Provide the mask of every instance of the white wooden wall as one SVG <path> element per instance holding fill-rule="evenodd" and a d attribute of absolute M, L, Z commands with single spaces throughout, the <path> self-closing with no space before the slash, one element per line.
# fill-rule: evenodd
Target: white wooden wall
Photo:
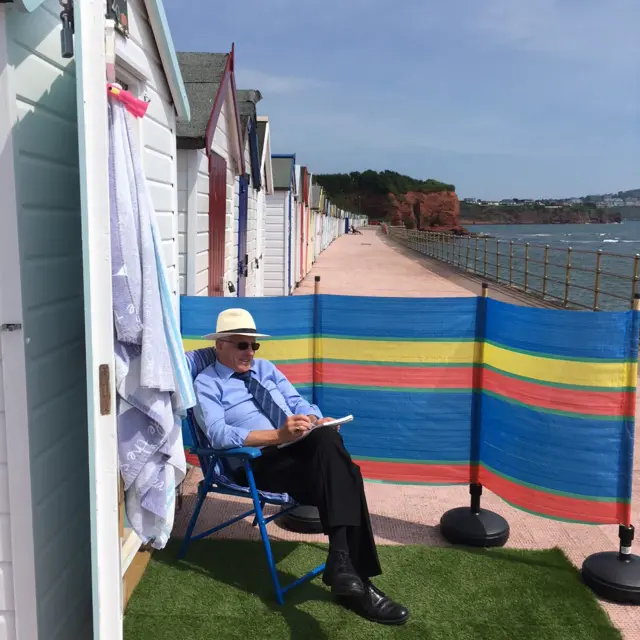
<path fill-rule="evenodd" d="M 209 160 L 204 149 L 192 150 L 180 149 L 178 153 L 178 197 L 179 219 L 179 261 L 180 295 L 189 295 L 208 296 L 209 259 L 209 193 L 210 189 L 209 170 Z M 194 256 L 189 256 L 192 251 Z M 194 228 L 190 229 L 191 224 Z"/>
<path fill-rule="evenodd" d="M 248 274 L 246 286 L 246 297 L 253 297 L 259 295 L 257 292 L 258 286 L 257 281 L 260 270 L 256 268 L 255 260 L 258 256 L 258 240 L 257 236 L 258 230 L 258 192 L 254 187 L 252 175 L 251 158 L 249 140 L 248 134 L 244 151 L 246 172 L 251 176 L 248 191 L 248 208 L 247 231 L 247 253 L 249 261 L 248 266 Z"/>
<path fill-rule="evenodd" d="M 180 149 L 177 152 L 177 178 L 178 200 L 178 244 L 179 250 L 178 267 L 179 295 L 187 295 L 187 228 L 188 206 L 189 184 L 188 179 L 190 155 L 193 151 Z"/>
<path fill-rule="evenodd" d="M 264 295 L 264 244 L 265 228 L 266 206 L 265 187 L 266 189 L 266 177 L 263 170 L 262 175 L 262 188 L 257 195 L 257 219 L 256 242 L 256 255 L 259 267 L 256 274 L 255 283 L 255 294 L 258 298 Z"/>
<path fill-rule="evenodd" d="M 196 229 L 195 291 L 195 295 L 202 296 L 208 295 L 209 262 L 209 195 L 210 191 L 209 168 L 209 159 L 203 150 L 196 150 L 196 160 L 192 165 L 192 173 L 195 173 L 196 191 L 195 221 Z M 191 212 L 189 223 L 195 218 Z M 193 174 L 189 179 L 193 182 Z"/>
<path fill-rule="evenodd" d="M 35 573 L 36 606 L 23 600 L 20 624 L 36 619 L 39 637 L 64 640 L 89 636 L 92 616 L 88 473 L 88 441 L 85 370 L 83 283 L 75 75 L 75 61 L 60 58 L 60 4 L 50 0 L 29 15 L 5 4 L 8 62 L 0 72 L 6 82 L 2 99 L 8 101 L 13 125 L 12 136 L 18 230 L 20 257 L 20 273 L 2 273 L 0 277 L 21 279 L 27 384 L 28 428 L 20 435 L 28 444 L 31 464 L 8 479 L 5 434 L 0 433 L 0 638 L 16 639 L 14 588 L 20 576 L 13 575 L 13 564 L 22 561 L 10 539 L 11 518 L 18 510 L 31 509 L 33 529 L 14 531 L 14 539 L 30 541 Z M 9 504 L 8 482 L 22 482 L 21 504 Z M 5 140 L 0 140 L 0 152 L 7 149 Z M 21 637 L 36 637 L 23 629 Z M 3 187 L 3 198 L 10 199 Z"/>
<path fill-rule="evenodd" d="M 132 76 L 137 82 L 136 91 L 140 97 L 146 96 L 150 101 L 147 114 L 136 126 L 142 126 L 140 133 L 143 150 L 143 165 L 154 207 L 162 240 L 164 258 L 170 285 L 173 290 L 177 307 L 179 290 L 178 255 L 178 213 L 176 123 L 174 106 L 147 15 L 143 0 L 129 0 L 128 4 L 130 28 L 130 37 L 126 39 L 117 33 L 117 74 L 127 80 Z"/>
<path fill-rule="evenodd" d="M 237 233 L 238 211 L 237 207 L 238 197 L 237 191 L 238 187 L 236 177 L 238 170 L 231 154 L 231 149 L 234 141 L 230 133 L 235 126 L 233 119 L 233 105 L 230 98 L 229 92 L 222 106 L 214 135 L 212 148 L 214 152 L 225 158 L 227 165 L 227 178 L 225 254 L 224 296 L 235 296 L 238 292 L 230 293 L 227 284 L 230 280 L 236 286 L 237 276 Z"/>
<path fill-rule="evenodd" d="M 264 272 L 264 296 L 280 296 L 288 294 L 286 287 L 287 259 L 288 254 L 287 247 L 287 223 L 289 191 L 277 191 L 273 194 L 265 197 L 266 214 L 265 219 L 265 241 L 263 266 Z"/>
<path fill-rule="evenodd" d="M 20 540 L 33 538 L 37 606 L 23 608 L 19 621 L 36 620 L 40 638 L 55 640 L 77 640 L 91 637 L 92 604 L 88 460 L 82 255 L 75 76 L 75 60 L 60 58 L 60 8 L 58 0 L 49 0 L 32 13 L 23 13 L 8 4 L 1 9 L 8 15 L 8 66 L 0 68 L 4 100 L 8 100 L 16 118 L 13 135 L 23 303 L 29 428 L 21 435 L 28 443 L 32 465 L 23 469 L 24 502 L 32 507 L 33 529 L 19 531 Z M 177 180 L 174 109 L 142 0 L 129 0 L 130 39 L 117 36 L 118 73 L 151 101 L 147 116 L 135 126 L 163 242 L 163 253 L 177 300 L 178 281 Z M 0 638 L 12 640 L 16 637 L 13 584 L 19 585 L 18 577 L 12 575 L 12 546 L 8 536 L 11 517 L 7 492 L 7 458 L 3 429 L 4 402 L 0 396 Z M 21 638 L 36 637 L 23 630 Z M 3 139 L 0 151 L 7 150 Z M 6 27 L 0 19 L 0 31 Z"/>

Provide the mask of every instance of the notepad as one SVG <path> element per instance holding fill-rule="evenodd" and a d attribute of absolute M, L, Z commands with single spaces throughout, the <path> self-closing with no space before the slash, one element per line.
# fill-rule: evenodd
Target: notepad
<path fill-rule="evenodd" d="M 352 421 L 354 419 L 353 415 L 348 415 L 348 416 L 325 423 L 319 425 L 315 425 L 301 436 L 295 440 L 278 445 L 278 448 L 283 448 L 289 446 L 298 442 L 307 437 L 310 433 L 316 429 L 326 427 L 333 427 L 340 426 L 347 423 Z"/>

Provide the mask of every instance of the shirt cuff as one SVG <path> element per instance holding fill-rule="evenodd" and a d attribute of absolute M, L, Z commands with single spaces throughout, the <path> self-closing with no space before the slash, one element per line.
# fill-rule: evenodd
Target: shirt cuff
<path fill-rule="evenodd" d="M 246 428 L 235 428 L 232 439 L 235 442 L 228 448 L 237 447 L 241 447 L 245 446 L 245 441 L 249 434 L 253 430 Z"/>
<path fill-rule="evenodd" d="M 306 415 L 309 416 L 314 416 L 319 420 L 323 419 L 323 415 L 319 408 L 315 405 L 311 405 Z"/>

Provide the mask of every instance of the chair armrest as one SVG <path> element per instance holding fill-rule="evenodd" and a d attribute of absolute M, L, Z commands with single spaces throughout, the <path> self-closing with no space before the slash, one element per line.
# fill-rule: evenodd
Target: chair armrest
<path fill-rule="evenodd" d="M 195 447 L 190 450 L 192 454 L 205 456 L 228 457 L 236 457 L 242 459 L 253 459 L 261 456 L 262 452 L 259 448 L 251 447 L 238 447 L 224 450 L 220 450 L 208 448 L 201 448 Z"/>
<path fill-rule="evenodd" d="M 215 450 L 215 455 L 222 457 L 237 457 L 243 459 L 253 459 L 261 456 L 262 454 L 261 449 L 254 447 L 238 447 L 224 450 Z"/>

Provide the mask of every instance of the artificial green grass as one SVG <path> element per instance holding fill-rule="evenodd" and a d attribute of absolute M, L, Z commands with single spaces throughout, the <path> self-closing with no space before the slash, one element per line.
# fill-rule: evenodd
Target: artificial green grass
<path fill-rule="evenodd" d="M 177 542 L 155 555 L 129 604 L 125 619 L 125 640 L 298 639 L 361 639 L 408 638 L 438 640 L 610 640 L 622 638 L 589 590 L 581 582 L 577 571 L 560 551 L 482 550 L 418 546 L 383 546 L 379 551 L 384 574 L 375 580 L 378 586 L 408 607 L 413 615 L 404 627 L 386 627 L 366 621 L 336 604 L 319 577 L 289 592 L 282 607 L 276 605 L 262 547 L 258 542 L 218 539 L 194 542 L 185 560 L 177 561 Z M 275 542 L 272 547 L 284 585 L 326 560 L 326 548 L 322 545 Z"/>

